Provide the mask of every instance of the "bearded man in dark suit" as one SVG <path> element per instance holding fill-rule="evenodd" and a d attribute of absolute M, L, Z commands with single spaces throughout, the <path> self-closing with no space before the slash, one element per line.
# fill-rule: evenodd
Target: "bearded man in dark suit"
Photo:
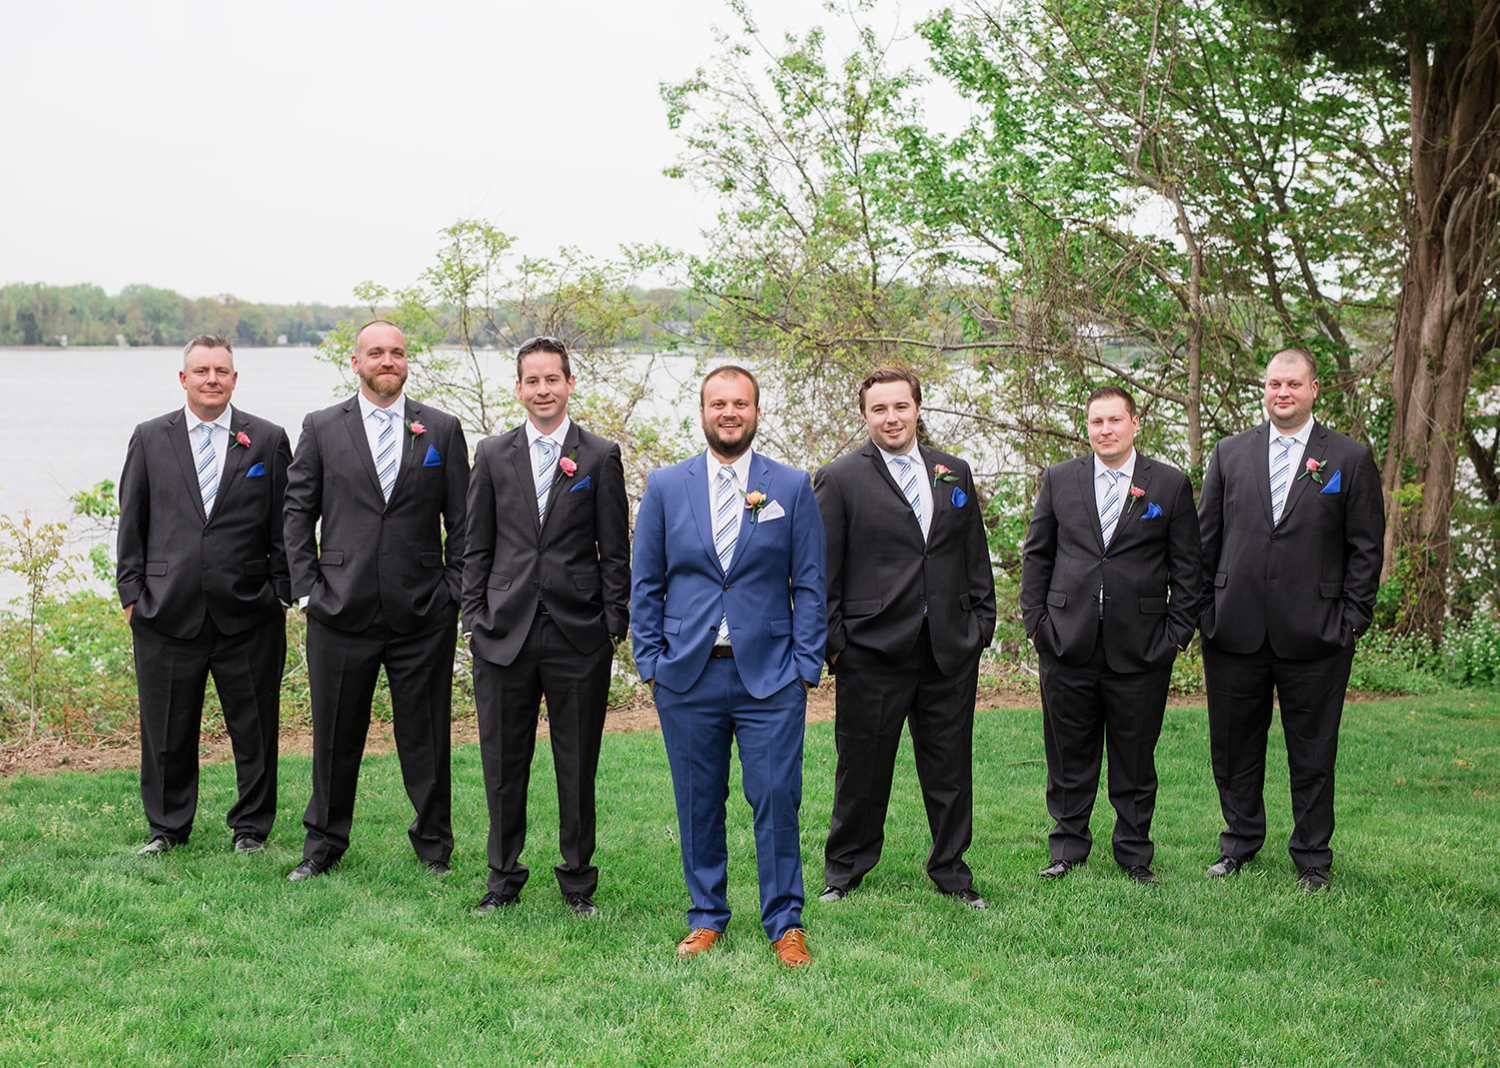
<path fill-rule="evenodd" d="M 285 655 L 285 607 L 291 596 L 281 519 L 291 449 L 282 428 L 230 405 L 237 378 L 230 339 L 204 333 L 187 343 L 179 379 L 187 394 L 185 407 L 139 425 L 130 439 L 119 491 L 117 590 L 132 630 L 141 722 L 141 789 L 150 836 L 140 855 L 161 854 L 189 840 L 197 804 L 199 732 L 207 677 L 212 673 L 235 756 L 238 798 L 226 816 L 238 854 L 262 851 L 276 814 L 279 698 Z"/>
<path fill-rule="evenodd" d="M 972 738 L 979 658 L 996 628 L 994 581 L 982 513 L 968 465 L 957 457 L 917 442 L 922 397 L 919 378 L 908 370 L 883 366 L 867 375 L 859 387 L 859 406 L 871 438 L 862 447 L 822 467 L 813 483 L 828 542 L 827 652 L 836 680 L 836 772 L 833 811 L 825 850 L 824 903 L 836 902 L 855 889 L 880 858 L 895 761 L 903 724 L 908 724 L 932 842 L 925 868 L 939 891 L 975 909 L 987 908 L 962 857 L 972 840 Z"/>
<path fill-rule="evenodd" d="M 1233 875 L 1263 847 L 1267 826 L 1263 796 L 1266 749 L 1274 694 L 1279 700 L 1289 764 L 1294 827 L 1288 845 L 1303 891 L 1326 890 L 1331 876 L 1337 738 L 1356 641 L 1370 626 L 1383 562 L 1384 506 L 1379 473 L 1369 448 L 1316 422 L 1312 413 L 1319 386 L 1314 359 L 1302 348 L 1288 348 L 1274 355 L 1266 367 L 1264 393 L 1268 422 L 1217 443 L 1207 469 L 1199 509 L 1207 591 L 1201 620 L 1213 770 L 1227 827 L 1219 839 L 1220 858 L 1206 870 L 1211 879 Z"/>
<path fill-rule="evenodd" d="M 1117 386 L 1104 386 L 1089 395 L 1085 411 L 1091 454 L 1048 467 L 1035 503 L 1024 550 L 1020 601 L 1024 625 L 1038 652 L 1047 775 L 1046 800 L 1054 825 L 1049 837 L 1050 862 L 1038 875 L 1055 880 L 1086 860 L 1093 844 L 1089 826 L 1105 747 L 1109 753 L 1108 795 L 1117 817 L 1112 839 L 1114 859 L 1131 880 L 1154 886 L 1151 832 L 1158 782 L 1153 755 L 1161 731 L 1174 659 L 1193 636 L 1201 594 L 1201 549 L 1190 481 L 1180 470 L 1135 450 L 1133 442 L 1140 425 L 1133 396 Z"/>
<path fill-rule="evenodd" d="M 575 385 L 566 344 L 552 337 L 536 337 L 521 345 L 517 357 L 517 394 L 528 416 L 522 426 L 479 443 L 468 490 L 463 593 L 464 630 L 470 637 L 481 753 L 490 818 L 487 891 L 476 910 L 479 915 L 516 903 L 529 871 L 520 859 L 526 836 L 526 801 L 541 699 L 545 699 L 559 797 L 561 865 L 554 869 L 565 901 L 577 915 L 594 915 L 598 870 L 591 862 L 596 840 L 595 786 L 614 651 L 629 629 L 630 539 L 627 500 L 619 446 L 584 429 L 569 418 L 566 405 Z"/>
<path fill-rule="evenodd" d="M 406 791 L 416 813 L 408 833 L 417 856 L 435 875 L 447 874 L 453 843 L 451 824 L 451 698 L 463 551 L 468 450 L 457 418 L 404 396 L 408 357 L 403 333 L 391 322 L 376 319 L 357 332 L 351 364 L 361 383 L 356 396 L 306 417 L 289 473 L 284 530 L 293 591 L 307 613 L 307 657 L 313 721 L 313 791 L 304 816 L 304 859 L 287 877 L 293 882 L 327 873 L 349 848 L 357 782 L 379 670 L 384 666 L 390 689 L 394 735 Z"/>

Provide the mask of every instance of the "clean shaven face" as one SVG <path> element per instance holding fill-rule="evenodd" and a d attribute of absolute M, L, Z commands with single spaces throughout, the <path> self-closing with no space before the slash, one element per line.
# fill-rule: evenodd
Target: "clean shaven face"
<path fill-rule="evenodd" d="M 563 375 L 562 358 L 557 352 L 537 350 L 522 358 L 522 376 L 517 382 L 517 396 L 536 428 L 544 433 L 551 433 L 561 423 L 566 414 L 567 403 L 575 384 L 574 377 Z"/>
<path fill-rule="evenodd" d="M 1109 468 L 1118 470 L 1131 454 L 1134 438 L 1139 428 L 1139 417 L 1130 416 L 1126 401 L 1119 397 L 1102 397 L 1089 405 L 1086 418 L 1089 441 L 1094 454 Z"/>
<path fill-rule="evenodd" d="M 707 442 L 711 451 L 722 463 L 731 463 L 750 448 L 757 429 L 759 410 L 755 403 L 755 388 L 750 379 L 737 375 L 717 375 L 704 384 L 700 417 Z"/>
<path fill-rule="evenodd" d="M 913 398 L 910 383 L 903 381 L 871 384 L 865 393 L 861 414 L 869 430 L 871 438 L 879 447 L 894 455 L 904 455 L 910 448 L 916 436 L 920 407 Z"/>
<path fill-rule="evenodd" d="M 179 372 L 180 381 L 187 394 L 188 406 L 198 418 L 206 422 L 211 422 L 219 417 L 229 404 L 237 379 L 231 352 L 227 349 L 196 346 L 187 354 L 183 370 Z"/>
<path fill-rule="evenodd" d="M 1268 364 L 1264 384 L 1265 407 L 1271 422 L 1280 431 L 1295 432 L 1305 425 L 1311 416 L 1319 385 L 1318 380 L 1310 374 L 1306 363 L 1296 356 L 1282 357 L 1278 356 Z"/>
<path fill-rule="evenodd" d="M 380 407 L 388 407 L 400 395 L 408 374 L 404 334 L 394 326 L 384 323 L 376 323 L 365 328 L 360 334 L 356 352 L 351 358 L 351 364 L 361 383 L 361 390 L 371 402 Z"/>

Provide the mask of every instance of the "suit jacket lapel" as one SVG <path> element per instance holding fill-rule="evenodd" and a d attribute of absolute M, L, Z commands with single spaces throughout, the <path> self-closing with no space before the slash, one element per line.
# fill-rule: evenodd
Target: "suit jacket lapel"
<path fill-rule="evenodd" d="M 405 403 L 404 419 L 392 424 L 397 436 L 399 459 L 396 478 L 390 499 L 394 502 L 405 486 L 413 484 L 408 474 L 409 469 L 420 466 L 424 463 L 428 445 L 425 435 L 414 435 L 409 428 L 409 424 L 423 422 L 423 408 L 408 397 Z"/>
<path fill-rule="evenodd" d="M 1094 488 L 1094 455 L 1092 452 L 1079 459 L 1077 468 L 1078 476 L 1078 488 L 1085 513 L 1089 518 L 1087 525 L 1094 535 L 1097 547 L 1102 555 L 1105 549 L 1099 509 Z"/>
<path fill-rule="evenodd" d="M 708 465 L 705 453 L 701 452 L 688 461 L 686 487 L 687 504 L 692 514 L 704 548 L 714 565 L 723 574 L 714 545 L 712 518 L 709 508 L 709 486 Z"/>
<path fill-rule="evenodd" d="M 564 476 L 559 466 L 554 471 L 549 490 L 546 514 L 547 519 L 540 522 L 540 526 L 544 529 L 554 511 L 554 506 L 562 494 L 568 491 L 574 483 L 573 479 Z M 560 465 L 562 459 L 572 454 L 576 456 L 581 440 L 578 424 L 570 420 L 568 430 L 561 445 L 558 461 Z"/>
<path fill-rule="evenodd" d="M 530 513 L 534 533 L 540 537 L 540 520 L 536 503 L 535 476 L 527 432 L 524 423 L 512 432 L 511 447 L 511 457 L 516 485 L 522 488 L 521 498 L 530 502 L 527 506 Z"/>
<path fill-rule="evenodd" d="M 236 421 L 231 404 L 231 419 L 228 445 L 223 470 L 221 474 L 214 512 L 209 517 L 209 522 L 222 511 L 221 504 L 226 494 L 232 492 L 243 465 L 243 458 L 249 449 L 237 444 L 235 435 L 246 427 L 242 418 Z"/>
<path fill-rule="evenodd" d="M 1149 499 L 1149 487 L 1154 465 L 1145 455 L 1137 451 L 1132 477 L 1127 484 L 1125 491 L 1126 497 L 1121 506 L 1121 512 L 1109 548 L 1119 547 L 1121 539 L 1136 529 L 1132 524 L 1138 522 L 1148 506 Z M 1144 492 L 1140 498 L 1133 498 L 1128 494 L 1131 486 L 1138 488 Z"/>
<path fill-rule="evenodd" d="M 1322 463 L 1326 455 L 1327 443 L 1327 432 L 1325 428 L 1315 423 L 1302 457 L 1300 469 L 1289 472 L 1291 480 L 1281 518 L 1284 523 L 1294 507 L 1306 491 L 1306 485 L 1315 483 L 1310 474 L 1305 474 L 1307 460 L 1315 459 Z"/>
<path fill-rule="evenodd" d="M 881 450 L 872 441 L 867 443 L 862 452 L 869 457 L 879 476 L 890 489 L 901 507 L 905 511 L 920 537 L 920 525 L 911 504 L 907 500 L 904 492 L 892 474 Z M 919 451 L 919 456 L 925 469 L 930 463 L 927 456 Z M 936 495 L 934 491 L 934 514 L 936 511 Z M 932 477 L 929 469 L 928 478 Z"/>
<path fill-rule="evenodd" d="M 347 402 L 344 408 L 344 425 L 350 437 L 352 446 L 356 454 L 361 460 L 377 498 L 384 508 L 385 501 L 364 425 L 361 406 L 356 395 Z"/>
<path fill-rule="evenodd" d="M 931 450 L 924 449 L 919 444 L 918 449 L 923 461 L 923 468 L 932 496 L 932 514 L 928 529 L 927 540 L 931 541 L 933 533 L 941 522 L 945 522 L 948 515 L 953 511 L 952 500 L 953 489 L 957 487 L 957 482 L 938 482 L 936 470 L 937 460 Z"/>
<path fill-rule="evenodd" d="M 747 553 L 758 525 L 758 515 L 747 507 L 741 509 L 740 523 L 734 550 L 726 576 L 734 573 Z M 770 494 L 766 486 L 769 474 L 766 461 L 759 453 L 752 453 L 747 483 L 746 493 L 759 490 L 767 495 L 766 505 L 770 503 Z"/>
<path fill-rule="evenodd" d="M 180 410 L 169 420 L 167 431 L 170 447 L 176 457 L 186 485 L 189 497 L 195 502 L 200 517 L 206 522 L 207 518 L 203 511 L 202 495 L 197 476 L 195 455 L 186 427 L 185 411 Z"/>
<path fill-rule="evenodd" d="M 1274 525 L 1270 488 L 1269 451 L 1268 423 L 1263 423 L 1255 429 L 1255 434 L 1252 440 L 1252 452 L 1251 461 L 1260 499 L 1263 505 L 1265 520 L 1268 528 Z"/>

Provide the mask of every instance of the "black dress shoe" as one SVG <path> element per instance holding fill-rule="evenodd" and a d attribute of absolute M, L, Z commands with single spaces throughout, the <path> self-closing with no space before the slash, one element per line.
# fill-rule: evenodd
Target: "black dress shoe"
<path fill-rule="evenodd" d="M 1132 881 L 1145 886 L 1155 886 L 1160 883 L 1147 865 L 1131 865 L 1124 868 L 1125 873 Z"/>
<path fill-rule="evenodd" d="M 139 856 L 148 856 L 167 853 L 178 844 L 172 840 L 162 835 L 155 835 L 135 853 Z"/>
<path fill-rule="evenodd" d="M 427 871 L 434 876 L 441 877 L 448 875 L 451 871 L 451 867 L 447 862 L 439 860 L 426 863 Z"/>
<path fill-rule="evenodd" d="M 970 887 L 944 893 L 944 895 L 955 899 L 972 909 L 981 910 L 987 909 L 987 904 L 981 896 Z"/>
<path fill-rule="evenodd" d="M 563 895 L 566 902 L 573 913 L 582 916 L 595 916 L 599 910 L 589 895 L 581 892 L 568 892 Z"/>
<path fill-rule="evenodd" d="M 1330 885 L 1330 869 L 1318 867 L 1299 867 L 1299 875 L 1298 884 L 1301 890 L 1306 893 L 1313 893 L 1328 890 Z"/>
<path fill-rule="evenodd" d="M 1242 861 L 1227 855 L 1222 855 L 1216 862 L 1207 868 L 1205 873 L 1208 878 L 1222 878 L 1230 876 L 1238 872 L 1243 865 Z"/>
<path fill-rule="evenodd" d="M 473 915 L 477 917 L 483 917 L 495 910 L 504 907 L 517 905 L 519 898 L 518 892 L 503 894 L 488 891 L 483 897 L 474 911 Z"/>
<path fill-rule="evenodd" d="M 818 900 L 824 903 L 835 903 L 841 900 L 847 896 L 847 891 L 843 889 L 829 886 L 825 888 L 822 894 L 820 894 Z"/>
<path fill-rule="evenodd" d="M 1045 880 L 1059 879 L 1065 876 L 1068 872 L 1081 863 L 1065 860 L 1055 860 L 1038 872 L 1038 877 Z"/>
<path fill-rule="evenodd" d="M 262 852 L 267 844 L 264 838 L 252 832 L 245 832 L 235 835 L 233 842 L 234 853 L 247 854 Z"/>
<path fill-rule="evenodd" d="M 311 860 L 304 860 L 288 874 L 287 880 L 292 882 L 305 880 L 322 875 L 333 869 L 337 865 L 337 861 L 324 864 Z"/>

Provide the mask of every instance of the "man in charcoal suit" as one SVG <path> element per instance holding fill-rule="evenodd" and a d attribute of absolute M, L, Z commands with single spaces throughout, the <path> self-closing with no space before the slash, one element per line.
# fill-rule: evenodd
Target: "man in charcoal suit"
<path fill-rule="evenodd" d="M 394 735 L 405 787 L 416 813 L 408 832 L 416 854 L 435 875 L 446 874 L 452 849 L 450 748 L 452 671 L 461 580 L 468 453 L 461 427 L 453 416 L 403 395 L 408 362 L 404 334 L 392 323 L 376 319 L 357 332 L 351 364 L 361 383 L 357 395 L 306 417 L 290 471 L 286 497 L 285 532 L 292 590 L 307 612 L 307 658 L 313 722 L 313 791 L 304 816 L 304 859 L 287 877 L 294 882 L 327 873 L 349 848 L 356 787 L 379 670 L 383 664 L 390 687 Z"/>
<path fill-rule="evenodd" d="M 729 922 L 725 817 L 732 740 L 739 745 L 744 791 L 752 809 L 763 927 L 781 964 L 794 968 L 811 963 L 801 923 L 803 896 L 799 828 L 806 692 L 819 681 L 826 637 L 824 530 L 807 474 L 751 451 L 759 416 L 759 387 L 750 371 L 728 365 L 711 371 L 700 388 L 700 416 L 708 446 L 706 452 L 649 475 L 635 530 L 631 604 L 634 656 L 641 679 L 652 686 L 673 779 L 692 929 L 676 950 L 684 960 L 712 948 Z"/>
<path fill-rule="evenodd" d="M 1111 844 L 1116 862 L 1134 882 L 1153 886 L 1151 829 L 1158 783 L 1153 754 L 1161 732 L 1173 661 L 1193 636 L 1201 594 L 1201 552 L 1190 481 L 1180 470 L 1136 451 L 1133 442 L 1140 425 L 1133 396 L 1117 386 L 1096 388 L 1085 403 L 1091 454 L 1051 466 L 1043 476 L 1024 547 L 1020 601 L 1024 625 L 1038 650 L 1047 774 L 1046 801 L 1055 825 L 1049 836 L 1050 864 L 1038 873 L 1044 879 L 1058 879 L 1088 858 L 1092 842 L 1089 822 L 1097 791 L 1103 750 L 1108 749 L 1108 794 L 1117 816 Z"/>
<path fill-rule="evenodd" d="M 619 446 L 583 429 L 569 418 L 566 405 L 575 385 L 566 346 L 556 338 L 536 337 L 521 346 L 517 355 L 517 394 L 528 416 L 522 426 L 479 443 L 468 490 L 463 593 L 463 628 L 470 638 L 481 753 L 490 819 L 487 891 L 476 910 L 479 915 L 516 903 L 529 871 L 519 860 L 525 842 L 527 792 L 540 703 L 544 696 L 558 789 L 562 864 L 554 869 L 565 901 L 577 915 L 594 915 L 598 870 L 591 862 L 595 846 L 595 785 L 614 651 L 628 630 L 630 555 L 628 506 Z"/>
<path fill-rule="evenodd" d="M 141 722 L 141 788 L 151 838 L 139 854 L 161 854 L 188 840 L 197 806 L 199 732 L 207 677 L 213 675 L 235 757 L 238 798 L 227 814 L 236 853 L 262 851 L 276 814 L 279 701 L 286 646 L 285 609 L 291 594 L 280 519 L 291 452 L 284 429 L 230 405 L 237 378 L 230 339 L 205 333 L 187 343 L 179 379 L 186 392 L 186 407 L 137 426 L 130 440 L 120 484 L 117 589 L 132 630 Z"/>
<path fill-rule="evenodd" d="M 1317 423 L 1311 414 L 1319 385 L 1312 355 L 1298 347 L 1275 354 L 1266 366 L 1264 393 L 1268 422 L 1217 443 L 1206 472 L 1199 510 L 1206 588 L 1201 621 L 1213 771 L 1226 824 L 1219 840 L 1220 858 L 1206 870 L 1213 879 L 1234 874 L 1257 853 L 1265 841 L 1264 773 L 1273 691 L 1279 700 L 1289 764 L 1294 827 L 1288 844 L 1302 890 L 1312 893 L 1329 887 L 1337 736 L 1357 638 L 1370 627 L 1383 559 L 1384 507 L 1379 475 L 1370 448 Z"/>
<path fill-rule="evenodd" d="M 828 540 L 827 654 L 837 678 L 835 739 L 838 755 L 832 821 L 825 849 L 825 902 L 838 901 L 855 888 L 880 859 L 895 761 L 903 724 L 909 722 L 916 768 L 933 842 L 925 868 L 940 891 L 975 909 L 985 908 L 962 856 L 972 841 L 972 740 L 979 658 L 997 625 L 994 583 L 983 518 L 968 465 L 962 459 L 917 443 L 922 391 L 916 374 L 885 366 L 869 373 L 859 385 L 859 406 L 871 437 L 862 447 L 819 469 L 813 484 Z"/>

